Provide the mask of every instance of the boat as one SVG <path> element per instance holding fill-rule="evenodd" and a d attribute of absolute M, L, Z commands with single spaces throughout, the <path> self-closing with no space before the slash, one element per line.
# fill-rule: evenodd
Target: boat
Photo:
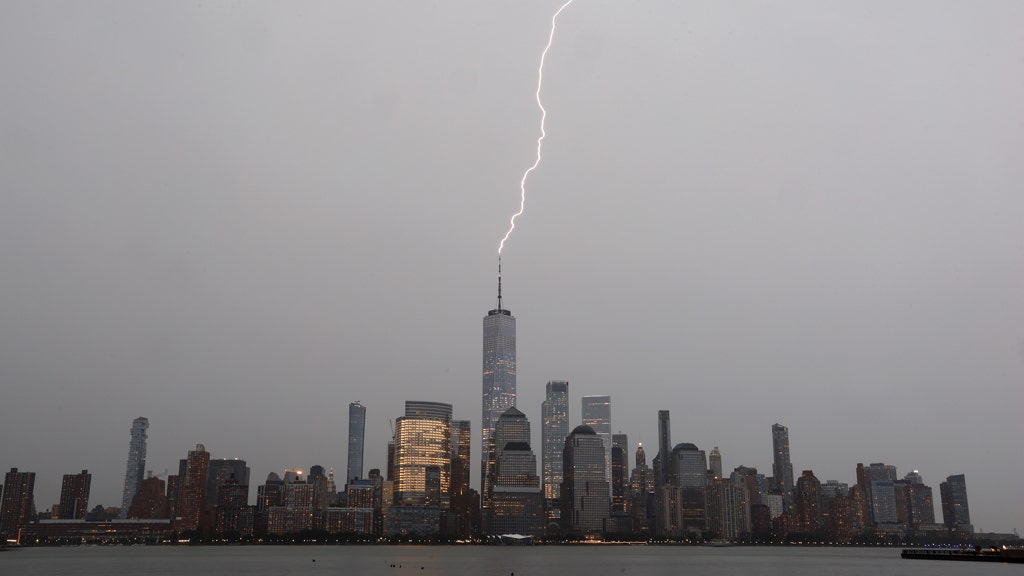
<path fill-rule="evenodd" d="M 1024 563 L 1024 549 L 1003 547 L 999 548 L 994 547 L 984 548 L 978 546 L 973 548 L 941 548 L 905 549 L 901 551 L 901 558 L 910 559 L 987 562 Z"/>

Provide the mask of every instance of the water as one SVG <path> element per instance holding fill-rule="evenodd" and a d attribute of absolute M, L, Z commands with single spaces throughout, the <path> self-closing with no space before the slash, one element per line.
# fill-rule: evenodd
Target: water
<path fill-rule="evenodd" d="M 60 575 L 93 576 L 128 573 L 134 576 L 207 575 L 283 576 L 292 575 L 393 576 L 769 576 L 859 576 L 1024 575 L 1021 565 L 910 560 L 899 559 L 899 548 L 738 547 L 724 548 L 657 546 L 619 546 L 597 545 L 514 547 L 487 546 L 348 546 L 102 547 L 25 548 L 0 553 L 0 575 Z"/>

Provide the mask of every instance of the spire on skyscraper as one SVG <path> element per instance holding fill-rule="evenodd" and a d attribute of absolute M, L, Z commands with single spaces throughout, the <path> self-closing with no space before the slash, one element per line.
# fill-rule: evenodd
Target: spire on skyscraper
<path fill-rule="evenodd" d="M 502 278 L 501 273 L 501 257 L 499 253 L 498 258 L 498 280 L 497 303 L 497 310 L 503 310 L 502 297 L 502 287 L 501 282 Z"/>

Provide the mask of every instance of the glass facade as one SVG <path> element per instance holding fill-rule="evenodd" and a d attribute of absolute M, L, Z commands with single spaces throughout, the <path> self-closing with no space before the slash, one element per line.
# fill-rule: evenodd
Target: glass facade
<path fill-rule="evenodd" d="M 609 517 L 609 485 L 605 478 L 606 471 L 606 451 L 600 437 L 588 426 L 582 425 L 575 428 L 566 439 L 563 450 L 564 467 L 561 500 L 562 511 L 561 520 L 564 529 L 571 532 L 591 532 L 604 530 L 605 519 Z"/>
<path fill-rule="evenodd" d="M 366 408 L 358 401 L 349 404 L 349 421 L 347 467 L 345 482 L 347 484 L 353 480 L 363 478 L 363 460 Z"/>
<path fill-rule="evenodd" d="M 605 478 L 606 482 L 611 482 L 611 459 L 612 437 L 611 412 L 611 400 L 609 395 L 582 396 L 582 424 L 590 426 L 601 439 L 605 448 L 605 461 L 606 465 Z"/>
<path fill-rule="evenodd" d="M 494 427 L 500 415 L 516 404 L 516 321 L 509 311 L 500 306 L 490 311 L 483 321 L 482 391 L 481 446 L 481 494 L 484 499 L 484 507 L 490 506 L 487 500 L 493 478 L 496 454 L 493 439 Z"/>
<path fill-rule="evenodd" d="M 772 435 L 774 456 L 773 461 L 773 475 L 775 484 L 774 488 L 781 493 L 786 494 L 792 491 L 794 487 L 794 482 L 793 467 L 791 463 L 790 454 L 789 436 L 787 427 L 777 423 L 772 426 Z"/>
<path fill-rule="evenodd" d="M 437 506 L 447 509 L 450 495 L 451 455 L 451 405 L 431 402 L 406 402 L 406 416 L 398 418 L 395 424 L 394 499 L 396 504 L 404 506 Z"/>
<path fill-rule="evenodd" d="M 139 417 L 134 420 L 132 425 L 129 452 L 123 490 L 120 518 L 125 519 L 132 501 L 144 477 L 146 456 L 146 448 L 149 424 L 147 418 Z"/>
<path fill-rule="evenodd" d="M 566 437 L 569 433 L 568 420 L 568 381 L 549 381 L 546 386 L 546 396 L 542 406 L 542 471 L 544 496 L 546 500 L 551 501 L 558 499 L 562 480 L 562 454 Z"/>

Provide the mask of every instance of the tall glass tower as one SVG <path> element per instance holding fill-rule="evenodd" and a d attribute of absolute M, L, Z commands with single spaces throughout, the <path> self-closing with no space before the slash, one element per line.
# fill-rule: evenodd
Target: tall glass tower
<path fill-rule="evenodd" d="M 131 437 L 124 484 L 121 510 L 119 515 L 121 519 L 125 519 L 132 501 L 144 477 L 149 422 L 147 418 L 139 417 L 134 420 L 131 429 Z"/>
<path fill-rule="evenodd" d="M 785 495 L 789 494 L 794 488 L 793 468 L 790 458 L 790 450 L 788 428 L 777 423 L 772 426 L 772 435 L 774 456 L 773 465 L 773 473 L 776 490 Z"/>
<path fill-rule="evenodd" d="M 349 422 L 347 468 L 345 484 L 349 484 L 355 479 L 363 478 L 363 460 L 366 408 L 358 401 L 349 404 Z"/>
<path fill-rule="evenodd" d="M 582 418 L 583 424 L 589 426 L 601 439 L 605 447 L 605 462 L 606 468 L 605 481 L 611 483 L 611 460 L 612 438 L 611 411 L 611 399 L 609 395 L 582 396 Z"/>
<path fill-rule="evenodd" d="M 489 311 L 483 320 L 482 389 L 481 448 L 481 494 L 484 499 L 483 505 L 487 506 L 486 495 L 490 494 L 493 481 L 496 455 L 493 435 L 496 422 L 500 415 L 516 404 L 516 322 L 510 311 L 503 308 L 501 292 L 501 272 L 499 259 L 498 294 L 497 307 Z"/>
<path fill-rule="evenodd" d="M 563 477 L 563 469 L 562 456 L 566 438 L 569 432 L 568 421 L 568 381 L 549 381 L 546 386 L 546 395 L 542 405 L 542 470 L 544 495 L 550 510 L 559 510 L 555 505 L 560 493 L 560 487 Z"/>

